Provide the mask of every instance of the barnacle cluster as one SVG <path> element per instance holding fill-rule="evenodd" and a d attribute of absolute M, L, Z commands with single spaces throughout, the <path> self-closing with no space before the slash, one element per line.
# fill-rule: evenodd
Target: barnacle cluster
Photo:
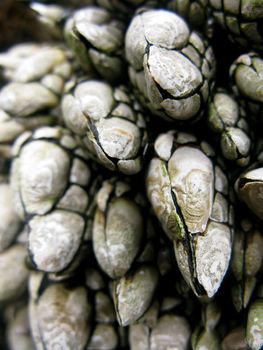
<path fill-rule="evenodd" d="M 51 4 L 37 2 L 16 4 L 20 11 L 30 12 L 41 31 L 41 41 L 26 41 L 1 47 L 0 60 L 0 348 L 14 350 L 109 350 L 120 349 L 143 350 L 246 350 L 259 350 L 263 348 L 263 136 L 261 132 L 263 120 L 263 2 L 259 0 L 83 0 L 55 1 Z"/>

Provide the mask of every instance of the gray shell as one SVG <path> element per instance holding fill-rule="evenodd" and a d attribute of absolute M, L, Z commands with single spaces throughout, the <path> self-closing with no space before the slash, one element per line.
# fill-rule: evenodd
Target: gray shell
<path fill-rule="evenodd" d="M 243 109 L 239 107 L 237 102 L 226 90 L 218 88 L 209 102 L 207 121 L 209 127 L 213 132 L 219 136 L 221 151 L 224 157 L 240 166 L 247 166 L 250 161 L 250 155 L 252 146 L 251 137 L 251 131 L 246 119 L 247 119 Z"/>
<path fill-rule="evenodd" d="M 100 266 L 111 278 L 119 278 L 124 276 L 130 268 L 134 260 L 137 256 L 141 248 L 141 244 L 144 236 L 146 236 L 143 213 L 140 204 L 136 199 L 136 195 L 132 195 L 132 188 L 128 181 L 124 182 L 114 178 L 105 182 L 97 194 L 97 208 L 95 214 L 93 226 L 93 247 L 95 255 Z"/>
<path fill-rule="evenodd" d="M 91 336 L 90 342 L 86 348 L 88 350 L 106 350 L 104 349 L 111 350 L 118 349 L 117 344 L 118 346 L 118 335 L 113 325 L 111 324 L 97 324 Z"/>
<path fill-rule="evenodd" d="M 63 7 L 56 4 L 47 4 L 38 2 L 34 2 L 30 4 L 30 8 L 37 14 L 38 21 L 44 25 L 45 32 L 48 32 L 49 36 L 54 40 L 59 40 L 63 39 L 63 22 L 68 15 L 68 11 Z"/>
<path fill-rule="evenodd" d="M 134 12 L 140 7 L 147 8 L 161 8 L 169 10 L 174 12 L 186 19 L 192 25 L 196 28 L 203 27 L 207 19 L 207 10 L 208 0 L 126 0 L 125 2 L 122 0 L 96 0 L 96 3 L 100 6 L 105 8 L 109 11 L 111 11 L 116 15 L 127 20 L 127 16 L 130 17 L 134 16 Z"/>
<path fill-rule="evenodd" d="M 63 270 L 72 262 L 83 240 L 89 238 L 89 231 L 91 227 L 92 210 L 97 181 L 93 179 L 91 163 L 87 163 L 86 156 L 77 146 L 75 141 L 69 131 L 60 127 L 52 128 L 47 127 L 39 129 L 32 133 L 24 134 L 18 139 L 14 146 L 14 152 L 15 158 L 13 162 L 11 178 L 15 206 L 21 218 L 26 218 L 29 233 L 28 240 L 29 252 L 33 261 L 38 269 L 50 272 L 57 272 Z"/>
<path fill-rule="evenodd" d="M 171 12 L 163 10 L 150 10 L 136 15 L 131 22 L 126 33 L 125 42 L 125 48 L 126 58 L 129 64 L 129 76 L 132 83 L 137 90 L 139 95 L 144 103 L 153 113 L 171 121 L 177 121 L 182 122 L 192 120 L 199 117 L 203 112 L 204 105 L 207 100 L 215 70 L 215 61 L 212 49 L 200 35 L 193 31 L 191 32 L 186 22 L 179 16 Z"/>
<path fill-rule="evenodd" d="M 123 58 L 124 32 L 124 25 L 121 21 L 114 19 L 111 13 L 104 9 L 93 7 L 87 7 L 75 11 L 72 16 L 67 21 L 64 30 L 66 39 L 68 44 L 75 53 L 79 61 L 82 68 L 89 74 L 94 71 L 107 80 L 111 81 L 118 81 L 122 76 L 124 72 Z"/>
<path fill-rule="evenodd" d="M 102 292 L 97 292 L 95 296 L 95 318 L 96 324 L 90 337 L 88 345 L 86 349 L 89 350 L 117 349 L 117 346 L 119 341 L 118 336 L 118 332 L 115 326 L 116 318 L 114 307 L 112 301 L 108 295 Z"/>
<path fill-rule="evenodd" d="M 115 88 L 104 82 L 89 80 L 74 85 L 74 92 L 64 95 L 62 103 L 62 111 L 65 124 L 80 138 L 83 145 L 94 157 L 97 161 L 112 171 L 116 170 L 129 175 L 137 173 L 141 170 L 143 153 L 148 141 L 148 136 L 144 117 L 141 113 L 138 105 L 126 88 L 122 86 Z"/>
<path fill-rule="evenodd" d="M 226 31 L 230 40 L 232 40 L 240 46 L 247 47 L 251 47 L 254 49 L 263 50 L 262 22 L 263 12 L 263 4 L 261 0 L 223 0 L 225 1 L 217 0 L 209 0 L 209 3 L 212 10 L 212 14 L 215 19 Z"/>
<path fill-rule="evenodd" d="M 13 206 L 12 197 L 12 190 L 10 184 L 3 182 L 2 184 L 0 181 L 0 253 L 10 246 L 10 245 L 18 233 L 21 227 L 22 223 Z"/>
<path fill-rule="evenodd" d="M 231 252 L 233 214 L 228 199 L 228 181 L 223 171 L 219 165 L 212 162 L 213 150 L 205 141 L 198 144 L 194 135 L 181 132 L 172 131 L 159 135 L 155 142 L 155 149 L 156 155 L 149 164 L 146 180 L 147 194 L 155 212 L 169 238 L 173 241 L 176 259 L 180 270 L 188 283 L 197 295 L 206 295 L 211 298 L 217 291 L 228 268 Z"/>
<path fill-rule="evenodd" d="M 91 307 L 89 303 L 86 289 L 82 287 L 67 288 L 65 284 L 61 283 L 51 284 L 39 295 L 39 288 L 42 280 L 42 276 L 32 275 L 30 285 L 31 298 L 30 303 L 30 323 L 34 342 L 37 350 L 52 350 L 56 348 L 61 349 L 71 349 L 82 350 L 87 342 L 89 337 L 90 329 L 89 321 L 91 316 Z"/>
<path fill-rule="evenodd" d="M 230 68 L 230 78 L 232 81 L 232 87 L 235 94 L 246 108 L 247 108 L 253 118 L 258 122 L 263 122 L 263 60 L 261 56 L 254 52 L 249 52 L 238 57 L 232 64 Z M 263 4 L 262 7 L 263 10 Z"/>
<path fill-rule="evenodd" d="M 140 323 L 131 325 L 129 328 L 129 342 L 131 350 L 143 350 L 147 349 L 152 350 L 164 350 L 169 348 L 173 349 L 188 350 L 191 331 L 190 333 L 190 326 L 185 318 L 177 315 L 173 313 L 169 313 L 158 317 L 153 324 L 146 324 L 139 321 Z M 161 310 L 157 310 L 158 313 Z"/>
<path fill-rule="evenodd" d="M 7 322 L 7 340 L 8 346 L 10 350 L 35 350 L 31 334 L 29 324 L 29 314 L 27 305 L 17 305 L 15 304 L 10 307 L 14 310 L 8 310 L 9 316 Z"/>
<path fill-rule="evenodd" d="M 27 130 L 31 130 L 41 126 L 54 124 L 57 119 L 57 114 L 54 109 L 58 107 L 65 82 L 69 77 L 71 73 L 71 67 L 65 50 L 61 48 L 53 46 L 32 44 L 22 44 L 15 46 L 5 53 L 0 54 L 0 67 L 2 67 L 5 78 L 10 81 L 0 91 L 0 145 L 9 145 L 23 132 Z"/>
<path fill-rule="evenodd" d="M 216 329 L 221 315 L 221 309 L 217 303 L 212 301 L 203 305 L 202 310 L 202 325 L 199 324 L 195 329 L 192 335 L 191 340 L 192 350 L 199 350 L 206 349 L 221 350 L 220 343 L 220 338 L 219 334 Z"/>
<path fill-rule="evenodd" d="M 169 348 L 176 349 L 187 350 L 189 345 L 190 331 L 190 327 L 186 319 L 182 317 L 173 315 L 166 315 L 159 318 L 157 325 L 153 329 L 151 333 L 150 340 L 150 350 L 164 350 Z"/>
<path fill-rule="evenodd" d="M 252 303 L 251 304 L 249 308 L 248 313 L 246 332 L 246 337 L 248 345 L 251 350 L 258 350 L 262 349 L 263 343 L 263 312 L 262 314 L 263 306 L 263 299 L 262 297 L 257 299 Z"/>
<path fill-rule="evenodd" d="M 251 220 L 242 218 L 240 228 L 235 231 L 233 246 L 233 254 L 231 264 L 233 274 L 232 283 L 232 298 L 235 308 L 240 311 L 248 306 L 253 292 L 256 285 L 257 279 L 263 263 L 263 237 L 262 232 L 257 229 Z"/>
<path fill-rule="evenodd" d="M 0 254 L 0 303 L 14 300 L 21 296 L 25 291 L 27 286 L 29 271 L 26 266 L 25 262 L 27 255 L 26 247 L 21 244 L 15 244 Z"/>
<path fill-rule="evenodd" d="M 244 202 L 249 208 L 259 219 L 263 220 L 263 198 L 262 194 L 263 188 L 263 167 L 256 163 L 250 167 L 241 174 L 236 181 L 235 185 L 235 189 L 238 196 L 240 200 Z"/>
<path fill-rule="evenodd" d="M 156 268 L 142 263 L 139 267 L 129 272 L 123 277 L 113 282 L 113 294 L 115 309 L 118 321 L 121 326 L 126 326 L 131 324 L 138 320 L 146 311 L 149 307 L 152 301 L 158 282 L 158 272 Z"/>

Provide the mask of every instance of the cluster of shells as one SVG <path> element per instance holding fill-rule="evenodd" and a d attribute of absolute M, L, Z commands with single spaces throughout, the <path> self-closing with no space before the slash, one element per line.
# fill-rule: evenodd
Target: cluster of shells
<path fill-rule="evenodd" d="M 26 3 L 20 6 L 32 13 L 47 41 L 22 43 L 1 49 L 0 58 L 0 348 L 14 350 L 109 350 L 120 349 L 143 350 L 261 350 L 263 345 L 263 134 L 263 2 L 259 0 L 97 0 Z"/>

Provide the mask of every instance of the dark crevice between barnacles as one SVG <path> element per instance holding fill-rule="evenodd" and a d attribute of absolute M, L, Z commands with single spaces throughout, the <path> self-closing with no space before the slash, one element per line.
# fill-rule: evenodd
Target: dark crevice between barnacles
<path fill-rule="evenodd" d="M 115 158 L 108 155 L 104 150 L 101 144 L 99 139 L 99 135 L 98 131 L 96 127 L 93 123 L 92 124 L 88 118 L 88 127 L 90 132 L 94 137 L 97 143 L 100 148 L 101 152 L 105 155 L 105 157 L 113 163 L 113 166 L 116 168 L 113 170 L 117 170 L 117 164 L 119 160 L 118 158 Z M 96 154 L 95 155 L 96 158 L 97 151 L 95 149 Z M 99 161 L 101 164 L 103 163 L 99 160 Z"/>
<path fill-rule="evenodd" d="M 89 40 L 86 39 L 84 35 L 75 30 L 74 33 L 87 50 L 93 50 L 97 52 L 97 53 L 101 53 L 106 55 L 110 58 L 114 58 L 119 59 L 119 64 L 121 67 L 122 63 L 122 58 L 121 47 L 116 50 L 117 51 L 111 52 L 105 52 L 101 51 L 93 45 L 92 44 Z M 89 56 L 87 59 L 88 62 L 91 66 L 94 72 L 95 72 L 101 76 L 101 75 L 99 71 L 93 61 Z M 110 79 L 112 84 L 114 84 L 115 86 L 116 79 L 114 78 L 112 79 Z"/>
<path fill-rule="evenodd" d="M 262 42 L 263 40 L 263 18 L 261 18 L 257 20 L 257 30 L 262 38 Z"/>
<path fill-rule="evenodd" d="M 115 197 L 114 198 L 115 187 L 110 194 L 107 201 L 105 210 L 102 214 L 104 217 L 104 225 L 103 230 L 104 242 L 107 248 L 107 252 L 106 256 L 108 261 L 108 264 L 111 268 L 113 265 L 111 260 L 111 254 L 109 254 L 110 248 L 108 241 L 107 234 L 106 234 L 108 223 L 108 215 L 106 214 L 109 210 L 109 208 L 111 204 Z M 115 273 L 115 271 L 113 271 L 114 275 L 113 279 L 116 278 Z M 99 211 L 101 211 L 100 208 Z M 115 269 L 116 268 L 112 269 L 115 270 Z"/>
<path fill-rule="evenodd" d="M 115 311 L 116 313 L 117 319 L 120 325 L 122 325 L 123 324 L 121 316 L 119 310 L 119 296 L 118 298 L 119 294 L 117 288 L 118 284 L 117 283 L 119 282 L 119 278 L 118 280 L 113 282 L 113 293 L 112 293 L 113 295 L 115 307 Z"/>
<path fill-rule="evenodd" d="M 242 271 L 241 290 L 242 294 L 241 299 L 242 304 L 241 306 L 244 310 L 245 306 L 245 299 L 246 289 L 245 291 L 246 285 L 246 251 L 248 243 L 248 237 L 251 233 L 251 229 L 249 233 L 248 231 L 245 235 L 243 231 L 242 247 L 243 251 L 242 262 Z"/>
<path fill-rule="evenodd" d="M 235 152 L 236 156 L 235 159 L 231 159 L 227 158 L 227 159 L 232 160 L 236 160 L 236 161 L 245 157 L 249 155 L 241 154 L 240 152 L 238 148 L 238 146 L 237 148 L 235 144 Z M 229 144 L 232 140 L 231 136 L 228 134 L 227 129 L 225 132 L 225 136 L 229 142 Z"/>
<path fill-rule="evenodd" d="M 257 179 L 250 179 L 244 178 L 240 178 L 238 182 L 238 188 L 241 189 L 247 184 L 254 183 L 262 183 L 263 186 L 263 182 Z"/>
<path fill-rule="evenodd" d="M 66 194 L 69 189 L 73 184 L 81 188 L 87 192 L 91 187 L 92 181 L 90 181 L 88 185 L 82 186 L 76 183 L 70 181 L 70 176 L 73 165 L 74 160 L 77 159 L 81 161 L 86 161 L 82 157 L 74 154 L 72 149 L 71 151 L 60 144 L 60 140 L 45 138 L 33 139 L 33 135 L 31 138 L 25 141 L 23 146 L 32 142 L 45 141 L 49 143 L 56 144 L 66 152 L 69 158 L 70 163 L 69 166 L 69 172 L 67 176 L 68 179 L 67 184 L 62 192 L 55 200 L 53 204 L 50 209 L 46 211 L 42 214 L 34 213 L 29 213 L 27 212 L 25 204 L 23 200 L 21 191 L 19 191 L 19 195 L 21 204 L 22 205 L 25 217 L 25 223 L 27 230 L 28 236 L 31 234 L 30 221 L 36 216 L 42 217 L 51 214 L 54 210 L 58 210 L 73 213 L 79 215 L 83 219 L 84 223 L 84 227 L 83 232 L 81 238 L 81 243 L 75 253 L 72 259 L 59 273 L 62 273 L 69 269 L 74 262 L 79 253 L 81 249 L 81 245 L 83 244 L 85 235 L 87 229 L 88 221 L 92 218 L 85 213 L 82 213 L 72 209 L 66 209 L 57 207 L 62 199 Z M 28 250 L 29 258 L 28 265 L 33 265 L 33 267 L 39 270 L 38 266 L 34 260 L 34 256 L 30 249 L 28 244 Z M 17 158 L 20 156 L 18 154 Z M 88 203 L 88 208 L 90 205 Z"/>
<path fill-rule="evenodd" d="M 202 73 L 202 80 L 200 84 L 195 88 L 190 91 L 190 92 L 185 94 L 181 97 L 176 97 L 176 98 L 166 90 L 162 88 L 156 80 L 152 77 L 163 99 L 166 100 L 164 99 L 180 100 L 188 98 L 199 92 L 199 91 L 201 87 L 204 83 L 204 77 Z M 145 53 L 147 56 L 147 67 L 149 71 L 151 71 L 150 67 L 148 63 L 149 59 L 150 47 L 154 45 L 147 42 L 147 47 L 146 45 Z M 183 52 L 179 51 L 179 54 L 183 56 L 185 59 L 189 61 L 196 67 L 196 64 L 186 55 Z M 174 51 L 178 52 L 178 50 L 172 50 L 170 51 Z"/>
<path fill-rule="evenodd" d="M 102 214 L 105 218 L 103 234 L 104 234 L 104 241 L 107 248 L 107 253 L 110 249 L 107 238 L 106 231 L 108 216 L 106 213 L 109 211 L 109 208 L 112 203 L 119 198 L 123 198 L 134 203 L 138 208 L 143 219 L 144 217 L 143 224 L 143 232 L 147 232 L 148 221 L 147 216 L 149 215 L 146 208 L 136 202 L 134 192 L 132 187 L 124 192 L 121 196 L 116 196 L 116 187 L 118 183 L 122 178 L 116 177 L 111 183 L 114 187 L 109 195 L 106 205 L 106 207 Z M 149 240 L 147 236 L 143 235 L 139 244 L 139 248 L 137 253 L 132 262 L 127 272 L 128 272 L 136 265 L 138 260 L 146 247 Z M 112 266 L 110 254 L 106 254 L 109 266 Z M 153 238 L 151 238 L 152 242 L 153 242 L 154 246 L 156 245 Z M 113 279 L 119 278 L 114 274 Z M 123 178 L 123 182 L 128 183 Z M 102 210 L 98 209 L 100 212 Z M 129 184 L 130 186 L 130 181 Z"/>
<path fill-rule="evenodd" d="M 178 101 L 186 99 L 191 97 L 195 95 L 197 93 L 200 98 L 200 105 L 198 110 L 194 115 L 187 119 L 188 122 L 192 121 L 199 117 L 200 118 L 202 114 L 202 109 L 205 104 L 205 102 L 203 96 L 200 92 L 201 87 L 204 85 L 205 80 L 203 74 L 202 76 L 202 80 L 200 84 L 194 89 L 180 97 L 176 97 L 174 96 L 166 90 L 162 88 L 160 84 L 152 77 L 153 80 L 155 85 L 163 100 L 171 100 Z M 159 108 L 155 107 L 155 110 L 163 112 L 167 118 L 171 121 L 175 122 L 175 118 L 174 118 L 167 114 L 165 109 L 161 106 Z M 145 50 L 145 54 L 147 55 L 147 67 L 149 71 L 151 71 L 148 63 L 150 47 L 154 45 L 148 43 Z M 193 64 L 196 66 L 196 64 L 187 56 L 181 52 L 179 53 L 183 56 Z M 177 120 L 180 124 L 181 120 Z M 176 51 L 178 50 L 173 50 Z"/>
<path fill-rule="evenodd" d="M 58 208 L 58 210 L 68 212 L 70 212 L 78 215 L 82 218 L 84 222 L 84 226 L 82 234 L 80 239 L 80 243 L 74 254 L 72 258 L 61 270 L 55 271 L 48 271 L 48 272 L 53 273 L 59 276 L 63 275 L 63 273 L 67 273 L 73 267 L 74 269 L 74 263 L 78 263 L 77 259 L 80 258 L 79 265 L 84 258 L 84 253 L 82 257 L 81 255 L 81 250 L 82 250 L 84 245 L 85 245 L 84 250 L 82 251 L 87 252 L 89 248 L 86 243 L 85 238 L 85 236 L 88 224 L 89 217 L 87 215 L 78 213 L 73 210 Z M 37 270 L 42 272 L 47 273 L 47 271 L 45 270 L 41 270 L 38 265 L 35 261 L 33 252 L 29 249 L 29 244 L 27 245 L 28 255 L 29 261 L 27 262 L 30 268 L 31 268 L 30 264 Z M 28 232 L 28 236 L 30 235 L 31 231 L 30 225 L 30 221 L 34 216 L 40 216 L 38 217 L 44 216 L 50 214 L 48 213 L 40 215 L 37 214 L 31 215 L 31 218 L 26 224 Z M 52 214 L 52 209 L 51 212 Z"/>
<path fill-rule="evenodd" d="M 122 160 L 128 161 L 133 160 L 137 158 L 142 155 L 141 154 L 142 146 L 140 146 L 140 151 L 138 151 L 138 154 L 134 157 L 136 158 L 129 158 L 121 159 L 114 157 L 108 155 L 105 151 L 100 142 L 99 138 L 99 134 L 97 129 L 95 125 L 88 119 L 88 128 L 90 133 L 92 134 L 96 141 L 98 146 L 99 146 L 101 151 L 105 156 L 108 160 L 110 160 L 115 168 L 114 171 L 117 171 L 118 169 L 118 162 Z M 143 132 L 140 127 L 139 129 L 140 137 L 140 144 L 142 145 L 143 136 Z M 97 156 L 97 152 L 95 148 L 95 157 Z M 103 161 L 102 163 L 99 159 L 98 161 L 99 163 L 103 165 Z M 126 118 L 122 118 L 123 119 L 127 121 L 127 119 Z M 121 118 L 121 117 L 118 116 L 118 118 Z"/>
<path fill-rule="evenodd" d="M 196 292 L 199 296 L 206 295 L 206 292 L 204 288 L 199 282 L 196 275 L 196 271 L 195 254 L 193 245 L 191 241 L 191 234 L 189 231 L 182 212 L 177 202 L 176 194 L 173 191 L 171 187 L 171 194 L 174 206 L 176 210 L 177 214 L 180 218 L 184 228 L 185 233 L 184 238 L 182 242 L 187 252 L 189 269 L 191 276 L 191 280 L 195 289 Z M 170 183 L 171 185 L 171 181 L 168 170 L 168 164 L 169 163 L 165 162 L 166 171 L 169 178 Z"/>
<path fill-rule="evenodd" d="M 187 225 L 184 219 L 184 217 L 180 207 L 177 203 L 176 195 L 175 194 L 171 188 L 171 194 L 176 211 L 178 215 L 181 219 L 181 221 L 183 224 L 185 232 L 185 239 L 183 240 L 183 244 L 188 254 L 187 253 L 188 257 L 189 270 L 191 275 L 191 279 L 192 281 L 197 294 L 200 296 L 206 294 L 206 292 L 204 288 L 199 282 L 196 275 L 196 261 L 194 248 L 192 240 L 194 238 L 189 238 L 192 236 L 191 233 L 189 233 Z"/>

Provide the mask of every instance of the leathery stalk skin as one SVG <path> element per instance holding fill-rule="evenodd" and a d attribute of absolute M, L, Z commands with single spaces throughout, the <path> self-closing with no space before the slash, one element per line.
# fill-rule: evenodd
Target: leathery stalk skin
<path fill-rule="evenodd" d="M 91 227 L 94 196 L 99 177 L 93 179 L 93 171 L 91 162 L 87 162 L 87 155 L 77 145 L 75 140 L 69 131 L 60 127 L 45 127 L 21 135 L 17 140 L 14 146 L 14 157 L 11 178 L 15 207 L 21 218 L 26 220 L 28 231 L 28 247 L 30 256 L 37 269 L 49 272 L 60 272 L 70 265 L 79 250 L 83 241 L 90 238 L 89 234 Z"/>
<path fill-rule="evenodd" d="M 197 296 L 204 296 L 213 297 L 220 286 L 229 265 L 231 252 L 233 217 L 233 211 L 228 199 L 228 181 L 220 165 L 215 162 L 213 149 L 205 142 L 198 142 L 194 135 L 182 132 L 170 131 L 157 137 L 154 145 L 155 155 L 149 165 L 146 178 L 146 190 L 154 211 L 161 223 L 164 230 L 174 245 L 174 250 L 178 266 L 184 277 Z"/>
<path fill-rule="evenodd" d="M 143 163 L 143 154 L 148 142 L 148 135 L 145 118 L 141 111 L 140 106 L 128 89 L 124 86 L 112 87 L 107 82 L 92 80 L 88 80 L 73 84 L 70 91 L 64 95 L 62 102 L 62 112 L 64 121 L 68 128 L 74 132 L 83 146 L 92 154 L 94 159 L 107 168 L 113 171 L 118 171 L 128 175 L 136 174 L 142 169 Z"/>
<path fill-rule="evenodd" d="M 203 114 L 209 93 L 212 88 L 216 65 L 212 48 L 208 44 L 197 32 L 191 31 L 188 25 L 181 17 L 174 13 L 164 10 L 150 10 L 138 14 L 133 18 L 127 30 L 125 38 L 125 50 L 126 58 L 129 64 L 129 77 L 131 82 L 137 91 L 143 103 L 155 114 L 171 121 L 183 122 L 196 120 Z"/>

